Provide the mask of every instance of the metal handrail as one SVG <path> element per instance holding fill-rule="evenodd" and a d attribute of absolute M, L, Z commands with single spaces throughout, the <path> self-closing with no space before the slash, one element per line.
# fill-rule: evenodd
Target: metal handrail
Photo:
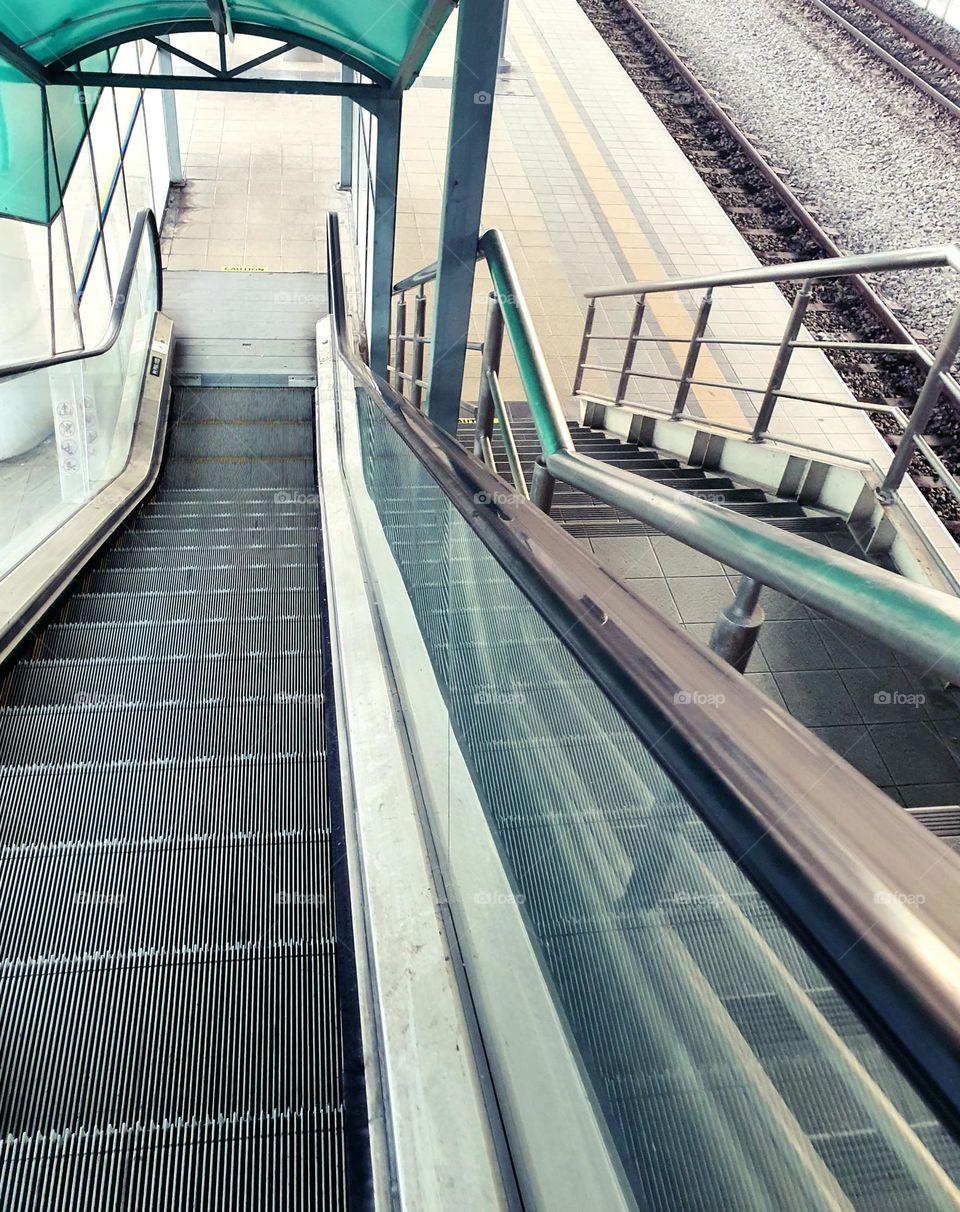
<path fill-rule="evenodd" d="M 580 394 L 585 373 L 620 375 L 612 405 L 625 403 L 631 380 L 642 379 L 677 383 L 677 389 L 672 410 L 650 410 L 677 420 L 683 416 L 690 387 L 701 386 L 763 395 L 753 425 L 729 427 L 759 443 L 767 440 L 776 405 L 782 399 L 800 400 L 835 407 L 852 407 L 891 414 L 905 430 L 876 495 L 882 504 L 892 504 L 914 454 L 918 452 L 949 491 L 960 499 L 960 487 L 940 462 L 933 463 L 921 438 L 943 391 L 960 406 L 960 384 L 950 373 L 960 351 L 960 304 L 954 311 L 935 355 L 914 340 L 904 343 L 812 341 L 799 339 L 813 284 L 822 279 L 851 278 L 860 282 L 862 274 L 946 267 L 960 273 L 960 245 L 952 244 L 861 255 L 836 257 L 681 278 L 640 281 L 584 292 L 589 304 L 581 342 L 573 393 Z M 783 390 L 792 353 L 797 349 L 846 349 L 910 356 L 926 376 L 908 421 L 900 410 L 858 402 L 854 404 Z M 705 336 L 716 289 L 777 282 L 802 282 L 779 342 Z M 675 344 L 675 339 L 640 334 L 648 298 L 662 293 L 705 290 L 690 338 L 682 373 L 674 375 L 633 368 L 634 352 L 640 343 Z M 778 351 L 765 386 L 705 380 L 694 375 L 702 346 L 775 345 Z M 634 298 L 634 317 L 629 336 L 617 338 L 626 344 L 622 368 L 594 365 L 587 360 L 591 341 L 612 339 L 593 332 L 597 301 L 613 298 Z"/>
<path fill-rule="evenodd" d="M 512 345 L 521 381 L 543 453 L 542 464 L 547 474 L 674 537 L 694 549 L 737 569 L 742 575 L 813 606 L 827 616 L 881 639 L 886 645 L 951 681 L 960 684 L 960 602 L 954 597 L 824 547 L 798 535 L 774 529 L 761 520 L 734 513 L 652 480 L 644 479 L 577 453 L 512 261 L 501 232 L 490 229 L 479 241 L 478 256 L 486 261 L 494 286 L 493 296 Z M 882 258 L 849 258 L 857 264 L 900 261 L 907 254 L 884 254 Z M 947 249 L 920 250 L 925 264 L 937 257 L 942 265 Z M 532 498 L 541 504 L 544 485 L 535 479 Z M 828 274 L 824 263 L 807 263 L 807 267 Z M 430 267 L 410 279 L 420 286 Z M 482 406 L 478 406 L 478 442 L 480 435 Z"/>
<path fill-rule="evenodd" d="M 438 483 L 463 518 L 636 729 L 655 747 L 657 757 L 690 798 L 692 805 L 744 869 L 842 981 L 846 992 L 873 1008 L 876 1022 L 956 1115 L 960 1112 L 960 939 L 954 905 L 960 860 L 819 740 L 643 600 L 634 597 L 586 551 L 519 497 L 503 502 L 495 476 L 362 364 L 347 339 L 337 217 L 328 218 L 328 262 L 334 344 L 355 378 L 366 385 L 377 408 Z M 557 471 L 593 466 L 593 461 L 572 453 L 564 419 L 555 413 L 549 376 L 537 381 L 542 359 L 512 267 L 501 258 L 502 240 L 485 240 L 497 277 L 511 285 L 508 323 L 531 355 L 522 362 L 537 426 L 557 448 L 552 460 Z M 663 489 L 663 499 L 682 495 Z"/>
<path fill-rule="evenodd" d="M 626 297 L 679 291 L 795 280 L 803 280 L 923 268 L 949 267 L 960 273 L 960 245 L 949 244 L 884 252 L 753 267 L 740 271 L 727 271 L 687 278 L 638 281 L 584 292 L 586 298 Z"/>
<path fill-rule="evenodd" d="M 159 233 L 155 215 L 151 209 L 145 207 L 137 213 L 134 220 L 106 331 L 100 343 L 96 346 L 0 367 L 0 381 L 29 373 L 99 357 L 108 352 L 119 338 L 131 285 L 136 269 L 145 229 L 149 230 L 153 247 L 157 274 L 157 310 L 161 310 L 163 301 L 162 264 Z"/>

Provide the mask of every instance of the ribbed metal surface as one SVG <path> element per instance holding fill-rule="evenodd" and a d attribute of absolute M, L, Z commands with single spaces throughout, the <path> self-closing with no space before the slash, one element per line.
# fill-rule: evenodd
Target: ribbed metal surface
<path fill-rule="evenodd" d="M 371 407 L 362 426 L 365 474 L 450 710 L 451 722 L 502 856 L 514 898 L 521 906 L 639 1207 L 658 1211 L 849 1206 L 869 1212 L 899 1212 L 949 1206 L 923 1172 L 939 1162 L 955 1182 L 960 1176 L 960 1149 L 874 1038 L 673 785 L 648 745 L 631 730 L 392 431 L 378 425 Z M 505 893 L 482 886 L 454 815 L 438 826 L 448 862 L 457 869 L 468 914 L 487 904 L 492 915 Z M 900 1126 L 893 1129 L 880 1108 L 889 1099 Z"/>
<path fill-rule="evenodd" d="M 344 1209 L 346 1186 L 336 908 L 327 781 L 317 509 L 310 456 L 309 392 L 189 392 L 191 417 L 202 411 L 206 423 L 178 426 L 184 399 L 175 400 L 172 450 L 159 489 L 4 677 L 0 704 L 0 1207 L 19 1210 Z M 244 458 L 237 430 L 254 441 Z"/>

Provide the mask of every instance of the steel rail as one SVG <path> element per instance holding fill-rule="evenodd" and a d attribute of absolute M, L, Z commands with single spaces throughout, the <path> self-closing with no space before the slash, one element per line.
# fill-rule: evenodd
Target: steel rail
<path fill-rule="evenodd" d="M 929 57 L 935 60 L 942 66 L 960 76 L 960 64 L 941 48 L 899 20 L 872 0 L 856 0 L 857 5 L 871 13 Z"/>
<path fill-rule="evenodd" d="M 152 210 L 146 208 L 139 211 L 134 220 L 105 335 L 97 346 L 73 351 L 0 367 L 0 381 L 33 372 L 100 357 L 113 347 L 120 335 L 130 289 L 137 266 L 145 229 L 149 231 L 153 246 L 157 272 L 157 311 L 162 310 L 162 279 L 159 234 L 155 216 Z"/>
<path fill-rule="evenodd" d="M 884 48 L 868 34 L 846 18 L 824 0 L 808 0 L 821 14 L 841 28 L 856 41 L 867 49 L 894 71 L 955 118 L 960 118 L 960 106 L 940 90 Z M 924 48 L 911 35 L 910 40 L 919 50 Z M 870 8 L 861 0 L 856 0 L 865 8 Z M 960 70 L 953 64 L 953 70 Z M 901 32 L 907 28 L 900 26 Z M 879 13 L 874 7 L 873 12 Z"/>
<path fill-rule="evenodd" d="M 954 909 L 960 860 L 826 746 L 680 629 L 630 592 L 528 501 L 501 502 L 503 482 L 363 365 L 348 342 L 337 215 L 328 216 L 328 281 L 335 343 L 346 365 L 475 533 L 641 735 L 721 842 L 841 983 L 844 991 L 870 1013 L 874 1026 L 946 1108 L 955 1126 L 960 1112 L 960 931 Z M 559 472 L 612 482 L 573 448 L 538 346 L 512 267 L 497 256 L 501 241 L 488 233 L 483 242 L 494 276 L 516 288 L 501 294 L 501 303 L 539 435 Z M 708 512 L 695 505 L 677 515 L 698 523 Z M 711 508 L 709 524 L 719 528 L 730 520 Z M 661 503 L 682 495 L 663 488 Z M 721 694 L 724 710 L 706 708 Z M 840 587 L 850 575 L 844 567 L 835 584 Z"/>

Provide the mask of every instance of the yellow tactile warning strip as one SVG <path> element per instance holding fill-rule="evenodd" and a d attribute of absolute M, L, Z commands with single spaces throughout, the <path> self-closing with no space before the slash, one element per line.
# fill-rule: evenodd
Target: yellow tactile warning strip
<path fill-rule="evenodd" d="M 543 51 L 538 37 L 516 5 L 511 14 L 511 35 L 514 46 L 520 51 L 530 73 L 547 102 L 570 156 L 579 166 L 631 272 L 637 280 L 661 281 L 668 276 L 637 222 L 630 204 L 610 168 L 603 151 L 584 122 L 572 100 L 567 86 Z M 690 390 L 708 420 L 741 426 L 746 418 L 731 390 L 696 387 Z M 673 295 L 650 295 L 647 306 L 665 333 L 683 333 L 692 331 L 692 320 L 681 301 Z M 701 347 L 696 377 L 723 380 L 727 377 L 717 364 L 708 347 Z M 673 348 L 682 364 L 686 346 L 679 345 Z"/>

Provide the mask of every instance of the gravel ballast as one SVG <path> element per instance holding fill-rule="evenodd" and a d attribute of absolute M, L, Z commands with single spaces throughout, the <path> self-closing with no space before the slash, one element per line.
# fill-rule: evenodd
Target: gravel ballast
<path fill-rule="evenodd" d="M 960 241 L 960 124 L 801 0 L 643 0 L 641 7 L 702 81 L 725 102 L 737 123 L 755 134 L 774 162 L 783 167 L 802 200 L 815 207 L 824 225 L 837 231 L 839 244 L 853 253 Z M 960 294 L 960 284 L 952 273 L 935 271 L 887 279 L 882 286 L 899 303 L 907 326 L 938 339 Z"/>

